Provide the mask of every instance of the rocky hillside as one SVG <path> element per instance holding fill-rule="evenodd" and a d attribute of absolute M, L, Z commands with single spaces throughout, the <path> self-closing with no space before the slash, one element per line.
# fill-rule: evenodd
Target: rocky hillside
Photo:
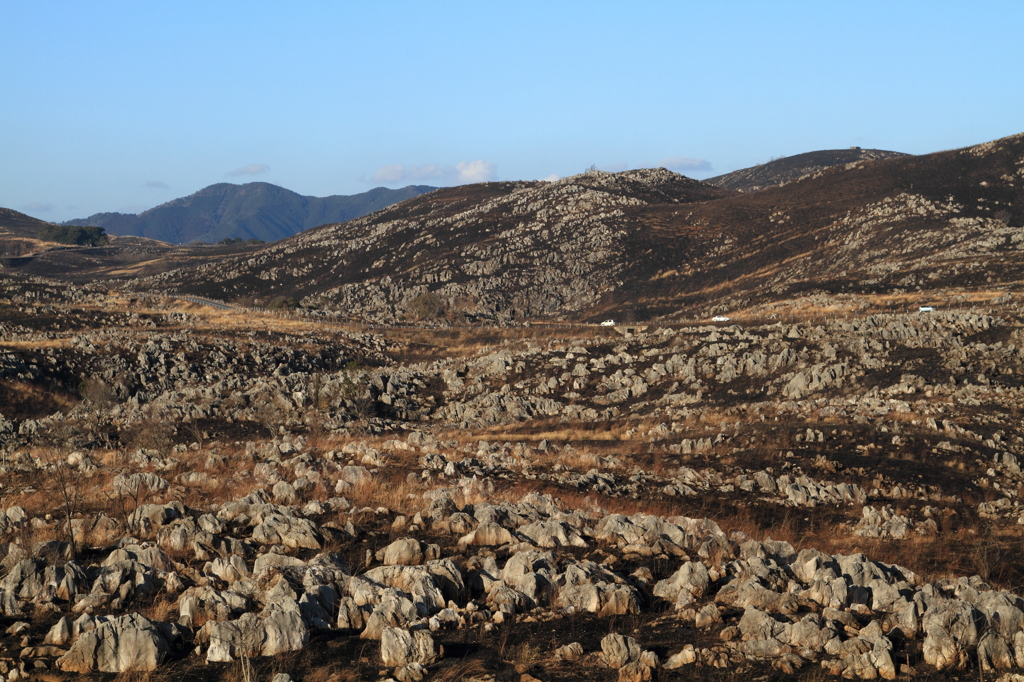
<path fill-rule="evenodd" d="M 660 231 L 665 243 L 663 265 L 656 273 L 642 263 L 626 277 L 626 298 L 649 296 L 662 304 L 657 313 L 695 310 L 708 314 L 798 298 L 811 293 L 907 294 L 923 302 L 955 292 L 996 285 L 1018 290 L 1024 280 L 1024 134 L 968 148 L 922 156 L 901 157 L 830 168 L 787 185 L 700 204 L 680 220 L 681 211 L 659 206 L 637 217 L 652 229 Z"/>
<path fill-rule="evenodd" d="M 847 149 L 815 151 L 777 159 L 749 168 L 742 169 L 726 174 L 709 178 L 705 182 L 716 186 L 743 192 L 750 192 L 787 183 L 834 166 L 886 158 L 906 156 L 904 153 L 855 147 Z"/>
<path fill-rule="evenodd" d="M 140 236 L 169 243 L 183 244 L 195 241 L 212 243 L 227 239 L 275 241 L 298 233 L 318 225 L 347 221 L 434 189 L 427 186 L 410 186 L 395 190 L 379 187 L 363 193 L 347 196 L 308 197 L 265 182 L 239 184 L 221 183 L 209 186 L 191 195 L 171 201 L 139 214 L 102 213 L 63 224 L 73 226 L 102 226 L 111 234 Z"/>
<path fill-rule="evenodd" d="M 728 192 L 662 169 L 631 171 L 617 174 L 593 172 L 553 182 L 488 183 L 440 190 L 349 223 L 323 227 L 266 247 L 253 254 L 191 269 L 182 269 L 133 284 L 136 289 L 158 287 L 229 300 L 240 296 L 297 297 L 306 305 L 335 310 L 381 322 L 401 321 L 416 313 L 414 301 L 428 292 L 470 318 L 509 321 L 535 317 L 579 315 L 594 307 L 605 291 L 616 290 L 630 265 L 647 258 L 654 247 L 633 215 L 648 205 L 677 206 L 725 196 Z"/>
<path fill-rule="evenodd" d="M 1020 135 L 961 150 L 858 162 L 829 168 L 781 186 L 742 195 L 661 170 L 643 170 L 614 174 L 593 172 L 548 183 L 495 183 L 442 190 L 343 225 L 327 226 L 245 255 L 130 283 L 135 290 L 165 288 L 223 299 L 293 297 L 304 306 L 378 322 L 433 319 L 443 314 L 456 321 L 485 319 L 505 323 L 526 319 L 639 320 L 701 317 L 767 307 L 810 294 L 906 295 L 943 304 L 945 294 L 992 286 L 1019 287 L 1024 278 L 1021 235 L 1024 222 L 1024 137 Z"/>

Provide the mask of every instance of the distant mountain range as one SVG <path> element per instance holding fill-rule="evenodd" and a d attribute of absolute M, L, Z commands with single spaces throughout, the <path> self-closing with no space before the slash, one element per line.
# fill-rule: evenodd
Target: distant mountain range
<path fill-rule="evenodd" d="M 830 167 L 863 161 L 871 161 L 908 155 L 898 152 L 854 147 L 849 149 L 827 150 L 820 150 L 772 160 L 759 165 L 706 179 L 705 182 L 720 187 L 745 192 L 757 191 L 796 180 L 804 176 L 822 171 Z"/>
<path fill-rule="evenodd" d="M 356 195 L 319 197 L 304 196 L 264 181 L 240 185 L 225 183 L 214 184 L 186 197 L 176 199 L 139 214 L 101 213 L 63 223 L 68 226 L 101 226 L 112 235 L 133 235 L 176 244 L 196 242 L 212 243 L 233 238 L 276 241 L 319 225 L 344 222 L 366 215 L 404 200 L 432 191 L 435 187 L 416 185 L 394 190 L 380 187 Z"/>

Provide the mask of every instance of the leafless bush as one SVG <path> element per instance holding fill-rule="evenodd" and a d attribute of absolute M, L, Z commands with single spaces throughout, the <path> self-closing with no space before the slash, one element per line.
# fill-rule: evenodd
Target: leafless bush
<path fill-rule="evenodd" d="M 150 496 L 154 491 L 149 482 L 136 475 L 123 475 L 116 477 L 113 481 L 113 492 L 103 492 L 104 496 L 112 506 L 126 528 L 131 525 L 129 521 L 131 514 L 148 501 Z"/>
<path fill-rule="evenodd" d="M 40 435 L 44 445 L 39 452 L 39 486 L 58 503 L 63 520 L 62 529 L 70 548 L 70 558 L 77 558 L 77 545 L 72 520 L 80 510 L 82 503 L 82 490 L 79 484 L 81 477 L 79 470 L 68 463 L 68 456 L 79 445 L 82 433 L 79 423 L 64 421 L 53 424 Z"/>
<path fill-rule="evenodd" d="M 445 302 L 438 294 L 431 292 L 425 292 L 410 300 L 407 304 L 407 310 L 409 314 L 413 319 L 423 321 L 429 321 L 438 319 L 444 313 L 445 307 Z"/>
<path fill-rule="evenodd" d="M 308 377 L 305 383 L 306 392 L 312 407 L 317 410 L 324 410 L 330 401 L 325 393 L 325 387 L 326 383 L 322 373 L 311 373 Z"/>
<path fill-rule="evenodd" d="M 190 421 L 185 427 L 189 436 L 198 446 L 199 453 L 202 453 L 207 434 L 196 421 Z"/>
<path fill-rule="evenodd" d="M 365 420 L 375 415 L 374 402 L 369 391 L 369 384 L 366 374 L 366 368 L 360 363 L 353 361 L 345 365 L 340 393 L 337 397 L 351 412 L 357 420 Z"/>
<path fill-rule="evenodd" d="M 276 396 L 269 393 L 264 393 L 256 398 L 254 411 L 256 419 L 268 432 L 272 439 L 278 435 L 280 427 L 284 424 L 287 419 L 287 412 L 278 404 Z"/>
<path fill-rule="evenodd" d="M 174 427 L 163 415 L 156 411 L 149 411 L 144 418 L 122 429 L 119 435 L 122 444 L 130 450 L 143 449 L 165 451 L 170 447 L 174 433 Z"/>
<path fill-rule="evenodd" d="M 117 395 L 114 389 L 101 380 L 89 377 L 84 379 L 81 383 L 78 388 L 79 395 L 93 405 L 96 409 L 104 409 L 108 407 L 117 400 Z"/>

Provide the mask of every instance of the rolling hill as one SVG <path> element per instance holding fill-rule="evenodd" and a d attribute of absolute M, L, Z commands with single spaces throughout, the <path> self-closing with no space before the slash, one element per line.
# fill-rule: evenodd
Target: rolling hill
<path fill-rule="evenodd" d="M 380 187 L 360 194 L 346 196 L 308 197 L 265 182 L 239 184 L 221 183 L 209 186 L 191 195 L 171 201 L 139 214 L 99 213 L 89 217 L 65 222 L 69 226 L 101 226 L 113 235 L 133 235 L 178 244 L 196 241 L 209 243 L 233 238 L 276 241 L 322 224 L 344 222 L 376 211 L 398 202 L 434 190 L 427 186 L 410 186 L 395 190 Z"/>
<path fill-rule="evenodd" d="M 753 167 L 742 169 L 726 174 L 706 179 L 705 182 L 720 187 L 745 192 L 750 192 L 786 183 L 833 166 L 903 156 L 907 155 L 898 152 L 870 149 L 856 148 L 814 151 L 773 160 Z"/>
<path fill-rule="evenodd" d="M 138 288 L 161 286 L 217 298 L 292 296 L 309 306 L 331 309 L 385 323 L 408 318 L 411 303 L 427 292 L 469 316 L 506 322 L 523 319 L 594 319 L 598 316 L 643 319 L 733 310 L 819 292 L 834 294 L 912 293 L 987 285 L 1018 286 L 1023 279 L 1024 134 L 964 149 L 843 164 L 790 183 L 752 193 L 738 193 L 659 169 L 617 173 L 591 172 L 553 182 L 488 183 L 440 190 L 349 223 L 321 227 L 259 250 L 133 283 Z"/>
<path fill-rule="evenodd" d="M 0 257 L 7 259 L 27 256 L 42 253 L 50 249 L 68 246 L 97 246 L 105 244 L 109 241 L 102 228 L 96 227 L 64 226 L 39 220 L 11 209 L 0 208 Z"/>

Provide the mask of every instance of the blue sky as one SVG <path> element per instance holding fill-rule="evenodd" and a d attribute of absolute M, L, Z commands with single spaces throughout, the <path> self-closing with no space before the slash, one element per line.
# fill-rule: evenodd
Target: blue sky
<path fill-rule="evenodd" d="M 441 185 L 484 180 L 538 179 L 575 174 L 592 165 L 609 170 L 665 165 L 692 177 L 705 178 L 782 156 L 820 149 L 856 146 L 922 153 L 965 146 L 1024 131 L 1024 0 L 957 2 L 356 2 L 67 2 L 0 0 L 0 204 L 52 222 L 110 211 L 137 212 L 218 182 L 267 181 L 307 195 L 353 194 L 376 186 Z"/>

